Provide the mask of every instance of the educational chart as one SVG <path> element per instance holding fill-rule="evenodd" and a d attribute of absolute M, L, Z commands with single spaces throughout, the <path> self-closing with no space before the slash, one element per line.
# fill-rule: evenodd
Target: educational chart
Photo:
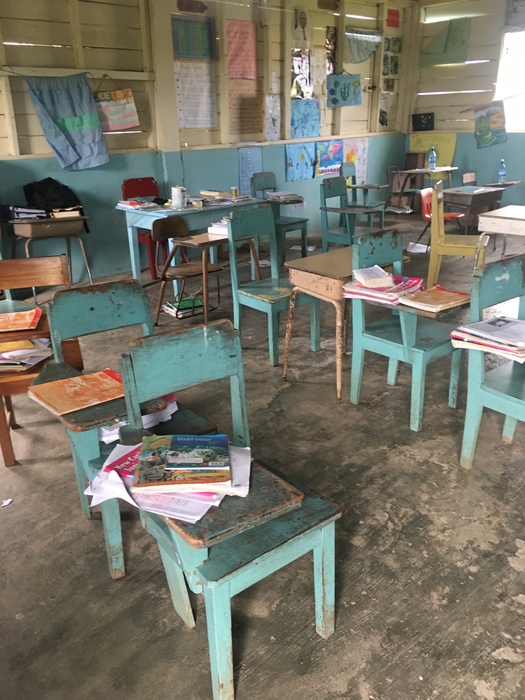
<path fill-rule="evenodd" d="M 368 138 L 364 137 L 359 138 L 345 139 L 343 142 L 344 158 L 344 162 L 354 163 L 356 178 L 356 184 L 363 184 L 367 182 L 368 143 Z"/>
<path fill-rule="evenodd" d="M 189 61 L 175 61 L 176 88 L 178 108 L 179 128 L 217 128 L 217 121 L 215 64 L 207 62 Z"/>
<path fill-rule="evenodd" d="M 256 43 L 256 27 L 254 22 L 226 19 L 226 48 L 227 68 L 228 78 L 233 79 L 252 80 L 256 80 L 257 76 Z"/>
<path fill-rule="evenodd" d="M 173 15 L 171 19 L 172 25 L 172 38 L 173 56 L 175 60 L 185 60 L 189 59 L 206 60 L 213 60 L 217 58 L 216 37 L 215 21 L 211 18 L 191 18 L 178 15 Z"/>

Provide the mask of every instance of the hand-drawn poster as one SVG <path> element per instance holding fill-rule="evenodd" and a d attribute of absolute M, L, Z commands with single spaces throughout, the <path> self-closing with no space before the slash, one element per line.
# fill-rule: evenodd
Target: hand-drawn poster
<path fill-rule="evenodd" d="M 265 99 L 265 135 L 266 141 L 275 141 L 280 139 L 280 126 L 281 122 L 280 105 L 280 99 L 279 95 L 267 95 Z"/>
<path fill-rule="evenodd" d="M 217 128 L 217 121 L 215 64 L 207 62 L 190 61 L 186 62 L 175 61 L 177 103 L 178 109 L 179 128 Z"/>
<path fill-rule="evenodd" d="M 287 144 L 285 148 L 286 158 L 286 181 L 292 181 L 310 179 L 314 177 L 315 163 L 315 142 L 296 144 Z"/>
<path fill-rule="evenodd" d="M 344 158 L 344 162 L 350 162 L 355 164 L 356 184 L 363 184 L 367 182 L 368 145 L 368 138 L 364 137 L 359 138 L 345 139 L 343 142 Z"/>
<path fill-rule="evenodd" d="M 332 108 L 361 105 L 361 99 L 362 91 L 360 74 L 339 74 L 337 75 L 331 75 L 327 76 L 327 107 Z"/>
<path fill-rule="evenodd" d="M 262 157 L 262 147 L 244 147 L 238 149 L 239 161 L 239 174 L 240 194 L 247 195 L 251 194 L 251 178 L 254 173 L 263 172 Z"/>
<path fill-rule="evenodd" d="M 319 100 L 313 100 L 293 99 L 291 102 L 291 138 L 297 138 L 314 137 L 320 135 L 320 105 Z"/>
<path fill-rule="evenodd" d="M 202 60 L 213 60 L 217 58 L 215 20 L 211 18 L 184 17 L 179 15 L 171 16 L 172 36 L 173 58 L 177 60 L 197 59 Z"/>
<path fill-rule="evenodd" d="M 228 78 L 233 79 L 252 80 L 256 80 L 257 76 L 256 41 L 256 27 L 253 22 L 238 20 L 226 19 L 226 47 L 227 69 Z"/>
<path fill-rule="evenodd" d="M 428 154 L 433 146 L 436 150 L 438 155 L 438 166 L 445 166 L 452 165 L 454 156 L 457 138 L 457 134 L 453 133 L 435 132 L 418 132 L 410 134 L 409 145 L 410 152 L 424 152 Z"/>
<path fill-rule="evenodd" d="M 315 142 L 316 152 L 316 175 L 334 174 L 338 174 L 343 161 L 343 140 L 333 140 L 329 141 Z"/>
<path fill-rule="evenodd" d="M 475 136 L 477 143 L 477 147 L 481 148 L 496 144 L 502 143 L 507 140 L 507 135 L 505 125 L 505 118 L 504 105 L 503 101 L 494 101 L 474 108 L 475 132 Z"/>

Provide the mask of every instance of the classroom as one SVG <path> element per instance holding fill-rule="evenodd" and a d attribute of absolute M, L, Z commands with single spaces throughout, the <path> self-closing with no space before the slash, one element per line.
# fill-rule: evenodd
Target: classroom
<path fill-rule="evenodd" d="M 55 359 L 36 366 L 33 399 L 22 373 L 0 373 L 0 515 L 2 519 L 1 698 L 65 700 L 91 697 L 214 700 L 296 699 L 321 700 L 519 700 L 525 696 L 524 372 L 521 360 L 451 344 L 449 331 L 482 319 L 493 277 L 495 316 L 525 316 L 525 294 L 522 207 L 525 203 L 525 87 L 519 66 L 525 61 L 525 0 L 264 1 L 186 0 L 2 0 L 0 11 L 0 316 L 34 300 L 32 286 L 11 263 L 48 259 L 72 282 L 34 289 Z M 198 521 L 182 534 L 161 519 L 115 497 L 92 509 L 82 491 L 101 452 L 92 426 L 103 423 L 98 405 L 92 408 L 93 423 L 80 426 L 36 403 L 47 381 L 108 369 L 124 374 L 111 422 L 128 417 L 130 446 L 144 414 L 166 409 L 166 396 L 176 393 L 175 432 L 228 434 L 238 448 L 251 448 L 251 494 L 216 511 L 234 532 L 209 545 Z M 470 297 L 440 318 L 342 296 L 342 284 L 352 280 L 352 269 L 377 264 L 400 275 Z M 55 217 L 26 216 L 37 200 L 28 196 L 50 178 L 62 188 Z M 397 329 L 383 349 L 366 329 L 388 317 Z M 199 301 L 195 315 L 176 306 L 181 280 Z M 250 298 L 258 275 L 272 278 L 271 301 Z M 173 241 L 191 234 L 194 240 L 173 253 L 176 266 L 164 264 Z M 313 269 L 316 283 L 331 280 L 337 293 L 302 286 Z M 221 246 L 201 237 L 224 217 Z M 123 185 L 138 178 L 156 182 L 154 194 Z M 475 376 L 494 372 L 500 377 L 493 391 Z M 70 297 L 65 330 L 59 324 L 59 303 Z M 416 324 L 431 330 L 416 353 Z M 100 296 L 110 300 L 87 332 Z M 278 302 L 276 277 L 292 285 Z M 439 234 L 450 246 L 437 257 Z M 150 396 L 141 376 L 160 389 Z"/>

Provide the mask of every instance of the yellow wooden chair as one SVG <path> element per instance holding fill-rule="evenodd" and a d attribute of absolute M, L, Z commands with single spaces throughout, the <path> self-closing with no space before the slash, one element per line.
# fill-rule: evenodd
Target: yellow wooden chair
<path fill-rule="evenodd" d="M 445 234 L 443 187 L 442 181 L 438 181 L 433 188 L 429 267 L 426 286 L 429 288 L 435 285 L 438 279 L 443 256 L 460 256 L 477 258 L 479 253 L 478 264 L 483 265 L 485 246 L 480 246 L 480 235 Z"/>

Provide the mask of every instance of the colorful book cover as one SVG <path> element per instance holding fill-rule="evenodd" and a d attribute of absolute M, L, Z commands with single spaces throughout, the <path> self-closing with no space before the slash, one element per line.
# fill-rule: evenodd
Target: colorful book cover
<path fill-rule="evenodd" d="M 98 404 L 120 398 L 124 395 L 122 382 L 115 378 L 115 373 L 111 370 L 103 370 L 98 372 L 68 378 L 42 384 L 32 385 L 28 391 L 28 395 L 56 415 L 62 415 Z"/>
<path fill-rule="evenodd" d="M 5 332 L 23 330 L 31 330 L 37 327 L 43 311 L 38 307 L 25 311 L 20 311 L 0 314 L 0 332 Z"/>
<path fill-rule="evenodd" d="M 231 480 L 231 475 L 228 436 L 224 434 L 215 435 L 185 435 L 147 436 L 143 438 L 139 458 L 132 489 L 151 488 L 166 490 L 176 488 L 178 484 L 202 484 L 227 481 Z"/>

